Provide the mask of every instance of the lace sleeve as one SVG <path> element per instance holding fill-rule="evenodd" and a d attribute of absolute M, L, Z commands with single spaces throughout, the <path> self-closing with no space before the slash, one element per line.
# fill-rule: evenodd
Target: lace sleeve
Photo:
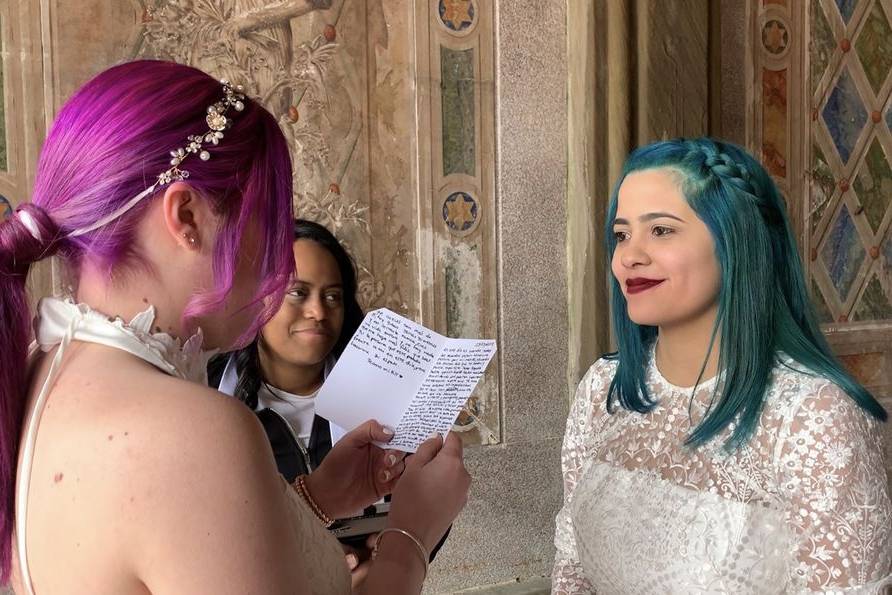
<path fill-rule="evenodd" d="M 892 571 L 892 514 L 879 424 L 834 384 L 825 381 L 814 384 L 782 429 L 777 447 L 781 488 L 790 504 L 787 520 L 795 534 L 794 581 L 810 590 L 843 589 L 852 587 L 873 592 Z"/>
<path fill-rule="evenodd" d="M 589 580 L 585 575 L 578 556 L 570 509 L 574 491 L 587 454 L 584 439 L 591 415 L 592 405 L 591 388 L 594 365 L 579 383 L 567 422 L 561 456 L 564 491 L 563 505 L 556 518 L 555 542 L 556 554 L 552 575 L 552 595 L 592 594 L 594 591 Z"/>

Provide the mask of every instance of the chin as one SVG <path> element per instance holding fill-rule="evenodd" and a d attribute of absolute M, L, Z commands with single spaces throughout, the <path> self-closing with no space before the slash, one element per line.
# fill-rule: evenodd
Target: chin
<path fill-rule="evenodd" d="M 303 353 L 299 355 L 292 355 L 288 360 L 290 364 L 296 367 L 309 367 L 316 366 L 325 362 L 329 354 L 328 350 L 327 352 L 321 354 L 317 353 Z"/>
<path fill-rule="evenodd" d="M 651 326 L 658 327 L 665 322 L 666 317 L 652 312 L 627 310 L 627 315 L 632 322 L 640 326 Z"/>

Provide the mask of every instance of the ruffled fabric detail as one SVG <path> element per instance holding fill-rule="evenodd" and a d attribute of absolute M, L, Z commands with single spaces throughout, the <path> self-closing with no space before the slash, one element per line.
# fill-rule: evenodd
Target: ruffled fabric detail
<path fill-rule="evenodd" d="M 151 305 L 128 322 L 119 317 L 108 317 L 85 304 L 56 298 L 45 298 L 40 301 L 35 331 L 36 341 L 41 351 L 48 352 L 61 343 L 69 329 L 73 327 L 71 340 L 96 343 L 123 350 L 143 359 L 168 374 L 186 380 L 207 385 L 207 362 L 218 350 L 202 351 L 203 337 L 201 328 L 184 342 L 166 333 L 152 331 L 157 309 Z"/>

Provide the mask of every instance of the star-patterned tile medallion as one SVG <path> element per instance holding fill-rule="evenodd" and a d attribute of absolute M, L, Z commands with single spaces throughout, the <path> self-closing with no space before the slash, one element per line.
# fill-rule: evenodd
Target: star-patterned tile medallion
<path fill-rule="evenodd" d="M 445 199 L 442 210 L 443 218 L 448 228 L 453 232 L 464 233 L 470 231 L 475 225 L 477 221 L 479 213 L 478 205 L 475 199 L 467 193 L 458 191 L 451 194 Z"/>
<path fill-rule="evenodd" d="M 786 50 L 789 43 L 789 35 L 783 22 L 773 19 L 765 24 L 762 30 L 762 39 L 763 45 L 768 52 L 774 55 L 780 55 Z"/>
<path fill-rule="evenodd" d="M 453 31 L 460 32 L 465 30 L 473 25 L 475 17 L 475 9 L 474 0 L 440 0 L 438 8 L 440 19 L 444 26 Z"/>

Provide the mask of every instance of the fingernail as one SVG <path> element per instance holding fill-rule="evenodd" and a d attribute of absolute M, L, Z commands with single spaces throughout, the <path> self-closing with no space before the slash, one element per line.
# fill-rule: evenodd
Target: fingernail
<path fill-rule="evenodd" d="M 390 428 L 386 426 L 382 426 L 382 430 L 384 434 L 391 436 L 394 435 L 394 431 Z"/>
<path fill-rule="evenodd" d="M 387 459 L 389 466 L 391 466 L 395 465 L 397 461 L 397 457 L 395 455 L 392 454 L 388 455 Z"/>
<path fill-rule="evenodd" d="M 347 562 L 350 569 L 353 570 L 358 564 L 358 560 L 357 556 L 353 554 L 349 554 L 347 557 Z"/>
<path fill-rule="evenodd" d="M 433 432 L 427 437 L 427 441 L 428 440 L 435 438 L 439 438 L 440 436 L 441 435 L 437 432 Z"/>
<path fill-rule="evenodd" d="M 381 472 L 382 481 L 385 482 L 389 481 L 389 480 L 391 476 L 390 472 L 386 471 Z"/>

